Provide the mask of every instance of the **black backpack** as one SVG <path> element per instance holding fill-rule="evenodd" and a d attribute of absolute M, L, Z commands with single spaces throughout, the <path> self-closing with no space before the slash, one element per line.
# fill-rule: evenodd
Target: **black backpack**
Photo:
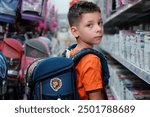
<path fill-rule="evenodd" d="M 29 94 L 29 99 L 42 99 L 47 100 L 45 99 L 52 100 L 60 99 L 63 100 L 76 100 L 80 99 L 78 93 L 76 85 L 75 65 L 79 62 L 82 57 L 90 53 L 94 54 L 100 57 L 102 65 L 104 78 L 103 76 L 104 84 L 106 85 L 108 84 L 109 74 L 107 63 L 105 56 L 101 53 L 95 50 L 87 48 L 88 49 L 83 49 L 75 54 L 70 58 L 66 58 L 65 54 L 66 52 L 66 50 L 63 54 L 63 56 L 59 57 L 52 57 L 40 60 L 37 61 L 39 62 L 33 62 L 29 67 L 27 71 L 27 81 L 29 88 L 28 96 Z M 71 49 L 72 45 L 69 49 Z"/>

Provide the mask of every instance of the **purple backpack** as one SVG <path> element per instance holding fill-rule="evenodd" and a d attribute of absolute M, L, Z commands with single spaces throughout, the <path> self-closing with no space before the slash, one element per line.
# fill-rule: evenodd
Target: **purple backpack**
<path fill-rule="evenodd" d="M 47 4 L 46 5 L 47 1 L 48 0 L 22 0 L 21 11 L 22 20 L 23 19 L 35 21 L 38 21 L 43 19 L 43 14 L 44 16 L 43 11 L 44 9 Z"/>
<path fill-rule="evenodd" d="M 15 22 L 16 18 L 16 13 L 19 1 L 20 0 L 0 0 L 0 21 L 3 22 L 11 23 Z"/>

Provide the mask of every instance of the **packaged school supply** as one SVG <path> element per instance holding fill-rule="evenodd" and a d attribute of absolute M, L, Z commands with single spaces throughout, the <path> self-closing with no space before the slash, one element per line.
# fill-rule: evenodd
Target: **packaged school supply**
<path fill-rule="evenodd" d="M 4 22 L 11 23 L 15 22 L 16 18 L 16 14 L 17 8 L 19 1 L 20 0 L 0 0 L 0 21 Z"/>
<path fill-rule="evenodd" d="M 0 52 L 0 97 L 3 96 L 4 96 L 5 92 L 6 94 L 7 88 L 7 64 L 5 56 Z M 0 98 L 0 99 L 1 99 L 2 98 Z"/>
<path fill-rule="evenodd" d="M 44 59 L 37 60 L 30 65 L 27 71 L 27 86 L 29 89 L 27 93 L 29 95 L 29 99 L 34 99 L 38 100 L 40 99 L 47 100 L 45 99 L 54 100 L 59 100 L 57 99 L 66 100 L 75 100 L 80 99 L 78 94 L 77 91 L 76 82 L 75 65 L 79 62 L 81 58 L 90 53 L 94 54 L 100 57 L 102 65 L 102 69 L 104 76 L 104 83 L 105 85 L 108 83 L 109 73 L 106 59 L 103 54 L 95 50 L 91 49 L 87 48 L 89 49 L 84 49 L 80 51 L 74 55 L 70 58 L 67 58 L 63 56 L 59 57 L 51 57 Z"/>
<path fill-rule="evenodd" d="M 37 21 L 42 20 L 44 16 L 43 16 L 45 12 L 43 10 L 45 9 L 47 2 L 47 0 L 22 0 L 21 13 L 22 19 L 24 19 L 33 21 Z"/>

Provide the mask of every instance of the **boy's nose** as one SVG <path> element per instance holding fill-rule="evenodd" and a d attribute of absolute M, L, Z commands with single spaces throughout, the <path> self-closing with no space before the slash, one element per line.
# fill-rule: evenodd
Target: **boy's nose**
<path fill-rule="evenodd" d="M 97 25 L 96 26 L 96 30 L 95 28 L 96 32 L 101 32 L 103 30 L 103 26 Z"/>

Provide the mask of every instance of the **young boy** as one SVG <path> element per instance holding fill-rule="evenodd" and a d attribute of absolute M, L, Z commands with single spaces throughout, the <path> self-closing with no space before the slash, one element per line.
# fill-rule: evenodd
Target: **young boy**
<path fill-rule="evenodd" d="M 70 8 L 68 14 L 68 18 L 72 34 L 73 34 L 76 39 L 77 43 L 77 46 L 73 49 L 71 51 L 71 56 L 80 50 L 84 48 L 93 48 L 94 45 L 99 44 L 102 38 L 103 34 L 103 27 L 101 13 L 100 8 L 95 4 L 91 2 L 83 1 L 81 1 L 76 3 L 71 7 Z M 76 67 L 77 75 L 77 86 L 79 95 L 81 100 L 100 100 L 104 99 L 102 91 L 103 87 L 102 74 L 101 64 L 100 60 L 97 56 L 92 54 L 87 54 L 89 55 L 84 56 L 77 65 Z"/>

